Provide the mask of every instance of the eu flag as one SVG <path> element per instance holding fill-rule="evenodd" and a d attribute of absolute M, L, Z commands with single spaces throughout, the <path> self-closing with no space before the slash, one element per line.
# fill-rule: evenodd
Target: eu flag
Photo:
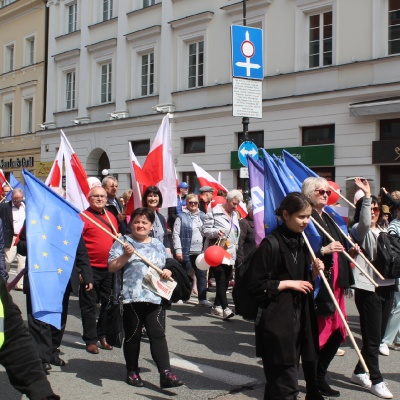
<path fill-rule="evenodd" d="M 285 163 L 289 169 L 296 177 L 302 184 L 306 178 L 311 177 L 320 177 L 316 173 L 306 166 L 299 160 L 291 154 L 285 150 L 282 152 L 284 160 Z"/>
<path fill-rule="evenodd" d="M 70 204 L 49 188 L 28 171 L 23 170 L 23 176 L 25 180 L 26 220 L 28 270 L 33 316 L 39 320 L 52 325 L 60 330 L 61 326 L 62 301 L 73 268 L 77 248 L 83 228 L 83 223 L 76 208 Z"/>

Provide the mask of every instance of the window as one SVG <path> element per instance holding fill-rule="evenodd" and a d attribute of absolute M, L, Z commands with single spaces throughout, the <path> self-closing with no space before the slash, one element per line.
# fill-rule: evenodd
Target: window
<path fill-rule="evenodd" d="M 388 54 L 395 54 L 400 53 L 400 0 L 389 0 L 388 25 Z"/>
<path fill-rule="evenodd" d="M 154 5 L 155 5 L 155 0 L 143 0 L 143 8 L 148 7 Z"/>
<path fill-rule="evenodd" d="M 263 148 L 264 146 L 264 132 L 262 131 L 256 131 L 254 132 L 248 132 L 248 141 L 253 141 L 258 148 Z M 243 132 L 239 132 L 238 135 L 238 146 L 244 142 L 245 140 L 245 136 Z"/>
<path fill-rule="evenodd" d="M 26 127 L 25 131 L 28 133 L 32 133 L 33 123 L 33 99 L 31 98 L 29 99 L 25 99 L 25 103 L 26 119 Z"/>
<path fill-rule="evenodd" d="M 381 120 L 380 123 L 380 140 L 388 140 L 399 139 L 400 137 L 400 119 L 391 119 L 387 120 Z"/>
<path fill-rule="evenodd" d="M 113 16 L 113 0 L 103 0 L 103 21 L 106 21 L 112 18 Z"/>
<path fill-rule="evenodd" d="M 14 44 L 10 44 L 6 46 L 5 63 L 5 72 L 13 71 L 14 69 L 14 48 Z"/>
<path fill-rule="evenodd" d="M 189 52 L 189 67 L 188 86 L 189 88 L 202 87 L 203 85 L 203 79 L 204 57 L 204 41 L 200 41 L 198 42 L 189 44 L 188 48 Z"/>
<path fill-rule="evenodd" d="M 35 62 L 35 37 L 33 36 L 30 37 L 25 39 L 25 65 L 33 65 Z"/>
<path fill-rule="evenodd" d="M 68 33 L 75 32 L 77 29 L 77 3 L 68 6 Z"/>
<path fill-rule="evenodd" d="M 13 136 L 13 104 L 11 103 L 9 103 L 5 105 L 5 136 Z"/>
<path fill-rule="evenodd" d="M 104 103 L 111 102 L 112 98 L 112 80 L 111 82 L 112 74 L 112 63 L 108 63 L 101 66 L 101 103 Z"/>
<path fill-rule="evenodd" d="M 154 93 L 154 52 L 142 55 L 141 58 L 141 95 L 143 96 L 150 95 Z"/>
<path fill-rule="evenodd" d="M 75 107 L 75 83 L 76 79 L 75 75 L 75 71 L 71 71 L 73 72 L 68 72 L 66 75 L 66 109 L 74 109 Z"/>
<path fill-rule="evenodd" d="M 135 156 L 147 156 L 150 150 L 150 139 L 146 139 L 148 140 L 144 140 L 132 141 L 130 142 L 131 144 L 132 151 L 134 152 Z"/>
<path fill-rule="evenodd" d="M 335 125 L 321 125 L 323 126 L 302 127 L 302 145 L 304 146 L 311 145 L 330 144 L 335 142 Z"/>
<path fill-rule="evenodd" d="M 196 137 L 184 138 L 184 154 L 195 153 L 204 153 L 205 151 L 205 136 L 200 136 L 202 137 Z"/>
<path fill-rule="evenodd" d="M 0 8 L 2 8 L 14 2 L 15 1 L 17 0 L 0 0 Z"/>
<path fill-rule="evenodd" d="M 309 68 L 313 68 L 323 66 L 332 65 L 333 32 L 332 25 L 332 11 L 309 16 Z"/>

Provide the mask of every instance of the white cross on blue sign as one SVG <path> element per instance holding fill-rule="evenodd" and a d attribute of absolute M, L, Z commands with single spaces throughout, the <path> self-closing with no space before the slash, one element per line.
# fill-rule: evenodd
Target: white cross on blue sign
<path fill-rule="evenodd" d="M 261 29 L 246 26 L 232 25 L 231 30 L 232 56 L 232 72 L 233 76 L 238 78 L 259 79 L 263 79 L 263 37 Z"/>

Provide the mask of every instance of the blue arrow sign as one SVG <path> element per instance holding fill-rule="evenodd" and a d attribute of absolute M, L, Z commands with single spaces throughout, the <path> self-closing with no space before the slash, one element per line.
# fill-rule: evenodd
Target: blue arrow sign
<path fill-rule="evenodd" d="M 232 58 L 232 73 L 234 77 L 253 79 L 263 79 L 263 33 L 261 29 L 246 26 L 232 25 L 231 30 Z"/>
<path fill-rule="evenodd" d="M 240 146 L 238 150 L 238 156 L 239 160 L 243 166 L 247 167 L 248 163 L 247 162 L 247 154 L 255 160 L 258 160 L 258 154 L 259 156 L 257 145 L 256 147 L 255 143 L 248 141 L 244 141 Z"/>

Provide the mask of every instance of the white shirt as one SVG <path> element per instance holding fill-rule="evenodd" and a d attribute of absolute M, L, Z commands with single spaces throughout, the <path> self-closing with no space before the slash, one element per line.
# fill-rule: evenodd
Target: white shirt
<path fill-rule="evenodd" d="M 12 208 L 13 222 L 14 233 L 15 235 L 19 234 L 23 226 L 26 216 L 24 203 L 21 203 L 20 207 L 18 208 L 13 204 Z"/>

